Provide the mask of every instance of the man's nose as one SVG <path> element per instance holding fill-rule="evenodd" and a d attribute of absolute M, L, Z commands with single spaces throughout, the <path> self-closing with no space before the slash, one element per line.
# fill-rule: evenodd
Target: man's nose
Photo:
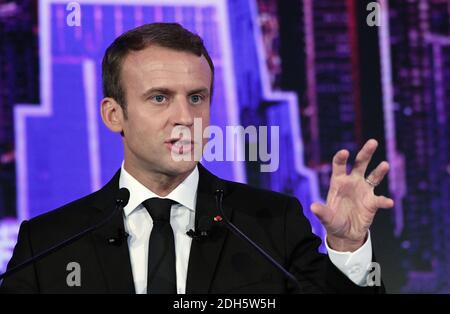
<path fill-rule="evenodd" d="M 192 126 L 194 122 L 194 115 L 192 106 L 191 106 L 187 100 L 184 99 L 176 101 L 176 105 L 174 109 L 175 110 L 174 115 L 174 124 L 177 125 Z"/>

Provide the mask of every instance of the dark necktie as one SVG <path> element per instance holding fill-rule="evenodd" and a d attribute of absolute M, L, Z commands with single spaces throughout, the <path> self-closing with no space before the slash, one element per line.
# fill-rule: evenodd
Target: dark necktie
<path fill-rule="evenodd" d="M 149 242 L 147 286 L 147 293 L 156 294 L 177 294 L 176 276 L 175 255 L 174 235 L 170 223 L 170 219 L 171 205 L 176 202 L 168 199 L 156 198 L 151 198 L 143 202 L 143 206 L 147 209 L 153 220 L 153 227 L 150 236 Z"/>

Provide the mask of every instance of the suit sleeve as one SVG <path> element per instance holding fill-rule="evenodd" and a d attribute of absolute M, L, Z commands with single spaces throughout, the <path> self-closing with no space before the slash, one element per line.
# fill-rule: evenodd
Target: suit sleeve
<path fill-rule="evenodd" d="M 318 249 L 321 243 L 321 239 L 312 233 L 311 226 L 309 222 L 304 215 L 300 202 L 295 198 L 290 198 L 285 209 L 285 247 L 288 267 L 291 273 L 298 279 L 300 286 L 300 290 L 296 289 L 293 285 L 288 284 L 288 292 L 293 293 L 338 293 L 367 294 L 384 293 L 384 286 L 376 287 L 362 287 L 355 284 L 333 264 L 327 255 L 319 253 Z"/>
<path fill-rule="evenodd" d="M 0 293 L 39 293 L 36 273 L 34 263 L 5 278 L 0 287 Z M 14 249 L 12 257 L 8 264 L 8 270 L 23 262 L 33 256 L 30 240 L 29 224 L 28 221 L 24 221 L 20 226 L 17 243 Z"/>

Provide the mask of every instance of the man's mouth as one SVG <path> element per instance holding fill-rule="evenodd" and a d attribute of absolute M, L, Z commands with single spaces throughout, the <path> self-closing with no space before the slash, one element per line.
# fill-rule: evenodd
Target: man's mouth
<path fill-rule="evenodd" d="M 171 151 L 178 154 L 184 154 L 190 152 L 194 149 L 194 141 L 180 138 L 176 138 L 174 139 L 170 139 L 164 142 L 169 149 Z"/>

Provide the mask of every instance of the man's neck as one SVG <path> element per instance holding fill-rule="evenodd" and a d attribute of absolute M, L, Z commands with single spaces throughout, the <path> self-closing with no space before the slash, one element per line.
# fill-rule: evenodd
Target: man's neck
<path fill-rule="evenodd" d="M 156 194 L 162 197 L 165 197 L 184 181 L 192 172 L 192 170 L 182 174 L 178 175 L 171 176 L 160 172 L 153 172 L 139 169 L 129 164 L 125 160 L 124 165 L 124 169 L 132 176 L 143 185 L 151 191 Z"/>

